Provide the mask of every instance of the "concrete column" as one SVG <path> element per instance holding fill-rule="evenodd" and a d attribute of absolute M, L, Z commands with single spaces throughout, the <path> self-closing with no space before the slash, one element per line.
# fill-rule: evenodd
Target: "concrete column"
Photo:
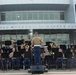
<path fill-rule="evenodd" d="M 65 15 L 65 22 L 68 23 L 75 23 L 75 7 L 74 0 L 70 0 L 70 4 L 66 10 Z"/>
<path fill-rule="evenodd" d="M 74 32 L 70 32 L 69 34 L 70 40 L 70 45 L 74 44 Z"/>
<path fill-rule="evenodd" d="M 1 22 L 1 11 L 0 13 L 0 24 Z"/>
<path fill-rule="evenodd" d="M 74 43 L 76 46 L 76 30 L 74 33 Z"/>

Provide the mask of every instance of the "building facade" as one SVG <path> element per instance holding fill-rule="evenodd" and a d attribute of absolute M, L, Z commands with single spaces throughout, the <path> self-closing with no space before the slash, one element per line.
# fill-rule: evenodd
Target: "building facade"
<path fill-rule="evenodd" d="M 22 34 L 26 40 L 27 39 L 27 35 L 31 35 L 32 37 L 32 34 L 36 31 L 38 31 L 39 35 L 39 36 L 43 38 L 45 42 L 48 41 L 54 41 L 59 44 L 76 44 L 76 0 L 0 0 L 0 40 L 4 41 L 5 40 L 9 39 L 10 35 L 15 39 L 19 39 Z"/>

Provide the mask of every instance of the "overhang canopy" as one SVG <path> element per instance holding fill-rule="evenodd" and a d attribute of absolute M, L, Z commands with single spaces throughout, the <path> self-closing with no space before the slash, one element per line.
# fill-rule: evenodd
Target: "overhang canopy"
<path fill-rule="evenodd" d="M 66 8 L 70 5 L 68 4 L 13 4 L 11 5 L 0 5 L 0 11 L 16 11 L 29 10 L 63 10 L 61 11 L 68 9 Z"/>

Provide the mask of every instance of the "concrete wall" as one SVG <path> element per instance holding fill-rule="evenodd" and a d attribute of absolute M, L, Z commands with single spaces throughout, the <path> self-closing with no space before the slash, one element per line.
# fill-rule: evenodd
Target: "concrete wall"
<path fill-rule="evenodd" d="M 76 5 L 75 7 L 75 24 L 76 22 Z"/>
<path fill-rule="evenodd" d="M 69 0 L 0 0 L 0 5 L 9 4 L 69 4 Z"/>
<path fill-rule="evenodd" d="M 20 23 L 16 24 L 9 24 L 5 23 L 7 24 L 0 24 L 0 30 L 14 30 L 21 29 L 19 30 L 23 29 L 21 30 L 26 29 L 76 29 L 76 25 L 75 24 L 71 24 L 61 23 L 62 24 L 58 23 L 54 24 L 56 23 L 28 23 L 18 24 Z"/>
<path fill-rule="evenodd" d="M 74 0 L 74 4 L 76 5 L 76 0 Z"/>
<path fill-rule="evenodd" d="M 65 22 L 68 23 L 75 23 L 75 5 L 73 1 L 74 0 L 70 0 L 70 4 L 65 13 Z"/>
<path fill-rule="evenodd" d="M 1 11 L 0 13 L 0 24 L 1 22 Z"/>

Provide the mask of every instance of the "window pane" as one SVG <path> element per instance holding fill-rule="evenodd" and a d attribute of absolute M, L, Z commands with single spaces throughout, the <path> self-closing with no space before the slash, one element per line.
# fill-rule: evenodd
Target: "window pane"
<path fill-rule="evenodd" d="M 33 12 L 32 20 L 33 19 L 34 20 L 38 20 L 38 12 Z"/>
<path fill-rule="evenodd" d="M 32 12 L 28 12 L 28 20 L 32 20 Z"/>
<path fill-rule="evenodd" d="M 16 12 L 11 12 L 12 21 L 13 20 L 17 20 L 16 17 L 16 15 L 17 17 Z"/>
<path fill-rule="evenodd" d="M 64 12 L 60 12 L 60 20 L 64 20 Z"/>
<path fill-rule="evenodd" d="M 10 12 L 6 12 L 5 19 L 7 21 L 11 20 L 11 13 Z"/>
<path fill-rule="evenodd" d="M 39 12 L 39 20 L 43 20 L 43 12 Z"/>
<path fill-rule="evenodd" d="M 57 34 L 51 34 L 51 41 L 56 41 L 57 37 Z"/>
<path fill-rule="evenodd" d="M 50 20 L 54 20 L 54 12 L 50 12 L 49 15 Z"/>
<path fill-rule="evenodd" d="M 45 41 L 45 42 L 49 41 L 49 34 L 46 34 L 44 35 L 45 39 L 44 37 Z"/>
<path fill-rule="evenodd" d="M 22 15 L 22 20 L 27 20 L 27 12 L 23 12 Z"/>
<path fill-rule="evenodd" d="M 5 13 L 1 13 L 1 21 L 5 21 Z"/>
<path fill-rule="evenodd" d="M 21 13 L 17 13 L 17 20 L 21 20 Z"/>
<path fill-rule="evenodd" d="M 60 12 L 54 12 L 54 20 L 60 20 Z"/>
<path fill-rule="evenodd" d="M 48 20 L 49 18 L 48 14 L 49 16 L 48 12 L 45 12 L 44 15 L 44 20 Z"/>

